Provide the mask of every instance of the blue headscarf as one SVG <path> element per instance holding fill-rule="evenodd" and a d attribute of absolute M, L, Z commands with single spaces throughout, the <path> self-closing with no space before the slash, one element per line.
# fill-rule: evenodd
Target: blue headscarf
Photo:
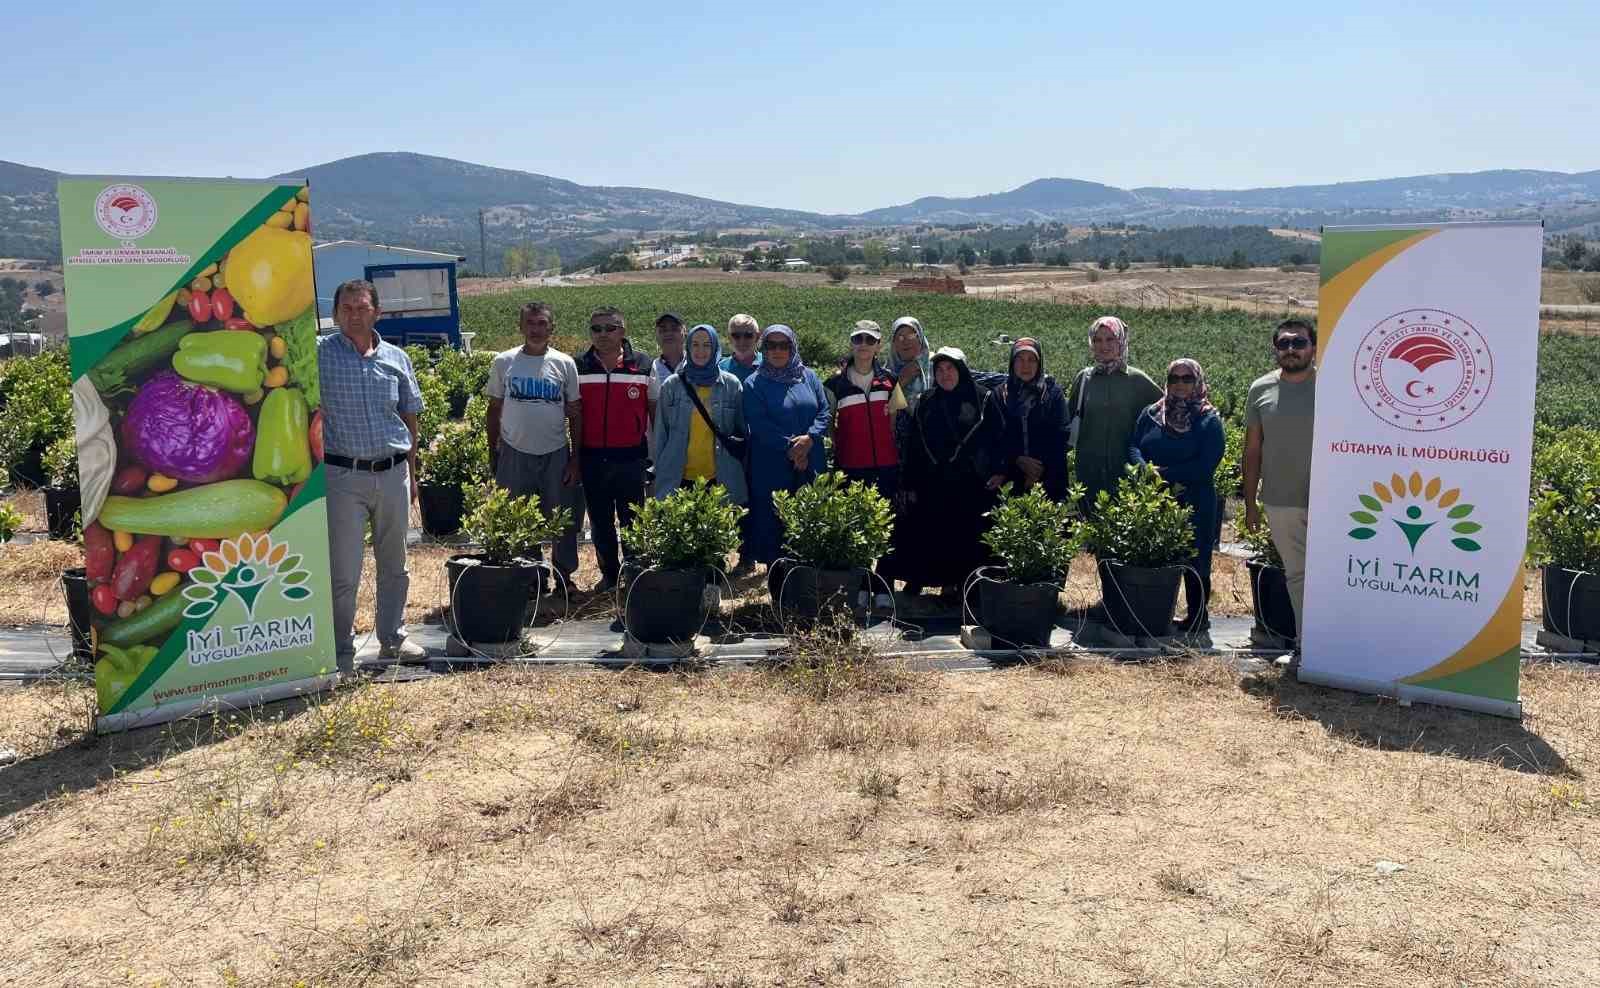
<path fill-rule="evenodd" d="M 721 354 L 719 337 L 714 327 L 708 324 L 697 324 L 690 332 L 685 345 L 685 359 L 677 372 L 696 387 L 705 387 L 715 384 L 722 372 L 719 365 Z M 713 352 L 708 362 L 704 366 L 695 364 L 692 355 L 692 346 L 695 334 L 702 332 L 708 334 L 713 348 Z"/>
<path fill-rule="evenodd" d="M 921 344 L 921 352 L 914 360 L 920 367 L 920 375 L 907 384 L 902 386 L 902 392 L 906 398 L 910 398 L 933 387 L 930 350 L 925 334 L 919 320 L 910 316 L 902 316 L 895 321 L 890 333 L 889 350 L 889 371 L 898 380 L 902 370 L 910 362 L 900 358 L 893 345 L 895 337 L 901 327 L 908 325 L 914 328 Z"/>
<path fill-rule="evenodd" d="M 774 366 L 770 361 L 763 359 L 756 368 L 756 373 L 769 380 L 784 384 L 793 384 L 803 380 L 805 368 L 799 351 L 797 336 L 789 326 L 781 324 L 772 324 L 762 331 L 761 342 L 763 346 L 771 335 L 783 336 L 790 343 L 791 355 L 789 362 L 781 369 Z"/>

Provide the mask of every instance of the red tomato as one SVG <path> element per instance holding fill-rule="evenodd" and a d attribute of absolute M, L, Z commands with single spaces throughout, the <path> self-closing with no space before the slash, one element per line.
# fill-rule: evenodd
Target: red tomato
<path fill-rule="evenodd" d="M 114 493 L 126 496 L 135 496 L 143 493 L 145 489 L 148 473 L 144 467 L 135 464 L 121 468 L 114 476 L 112 487 Z"/>
<path fill-rule="evenodd" d="M 217 288 L 210 294 L 212 309 L 215 319 L 226 321 L 233 317 L 235 306 L 231 293 L 225 288 Z"/>
<path fill-rule="evenodd" d="M 93 588 L 90 594 L 91 602 L 97 611 L 104 615 L 111 615 L 116 613 L 118 601 L 113 588 L 108 584 L 101 584 Z"/>
<path fill-rule="evenodd" d="M 186 548 L 174 548 L 167 553 L 166 564 L 169 570 L 184 574 L 199 564 L 199 558 L 196 552 Z"/>
<path fill-rule="evenodd" d="M 235 316 L 224 320 L 224 327 L 228 330 L 238 330 L 253 331 L 257 328 L 247 320 L 241 317 Z"/>
<path fill-rule="evenodd" d="M 193 291 L 191 296 L 188 307 L 192 321 L 197 325 L 210 321 L 212 317 L 212 301 L 205 291 Z"/>
<path fill-rule="evenodd" d="M 189 541 L 189 548 L 198 556 L 206 552 L 213 552 L 218 550 L 220 546 L 220 540 L 215 539 L 191 538 Z"/>

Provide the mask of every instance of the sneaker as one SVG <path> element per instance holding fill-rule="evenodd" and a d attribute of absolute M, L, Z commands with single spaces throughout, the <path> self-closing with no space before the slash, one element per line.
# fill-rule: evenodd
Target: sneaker
<path fill-rule="evenodd" d="M 617 582 L 615 578 L 604 577 L 592 587 L 590 592 L 594 594 L 600 594 L 609 593 L 615 591 L 617 587 Z"/>
<path fill-rule="evenodd" d="M 429 656 L 427 649 L 406 637 L 398 641 L 383 645 L 380 650 L 379 659 L 390 662 L 425 662 Z"/>
<path fill-rule="evenodd" d="M 755 570 L 755 562 L 751 559 L 741 559 L 733 569 L 728 573 L 728 577 L 735 580 L 747 577 L 753 575 Z"/>

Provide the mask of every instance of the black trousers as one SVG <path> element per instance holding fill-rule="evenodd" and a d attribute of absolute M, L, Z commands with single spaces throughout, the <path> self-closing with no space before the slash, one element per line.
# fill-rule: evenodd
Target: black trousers
<path fill-rule="evenodd" d="M 618 579 L 620 570 L 618 528 L 632 523 L 636 507 L 643 503 L 645 462 L 641 459 L 607 461 L 584 455 L 580 468 L 594 549 L 603 580 L 614 582 Z"/>

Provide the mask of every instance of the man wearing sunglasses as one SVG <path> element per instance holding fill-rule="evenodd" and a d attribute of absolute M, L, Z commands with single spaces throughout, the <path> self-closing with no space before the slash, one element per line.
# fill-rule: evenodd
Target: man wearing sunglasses
<path fill-rule="evenodd" d="M 644 496 L 647 439 L 660 385 L 645 359 L 634 352 L 625 335 L 625 322 L 621 311 L 610 306 L 594 309 L 589 320 L 591 347 L 578 359 L 578 381 L 582 409 L 580 471 L 591 527 L 591 535 L 602 578 L 592 590 L 598 594 L 615 589 L 620 571 L 617 525 L 628 526 Z"/>
<path fill-rule="evenodd" d="M 1308 504 L 1313 443 L 1312 437 L 1316 376 L 1316 328 L 1304 319 L 1289 319 L 1277 325 L 1272 338 L 1278 369 L 1256 380 L 1249 389 L 1246 408 L 1246 431 L 1243 472 L 1246 528 L 1258 528 L 1262 519 L 1257 497 L 1264 505 L 1273 542 L 1284 561 L 1286 579 L 1296 615 L 1296 638 L 1303 627 Z"/>

